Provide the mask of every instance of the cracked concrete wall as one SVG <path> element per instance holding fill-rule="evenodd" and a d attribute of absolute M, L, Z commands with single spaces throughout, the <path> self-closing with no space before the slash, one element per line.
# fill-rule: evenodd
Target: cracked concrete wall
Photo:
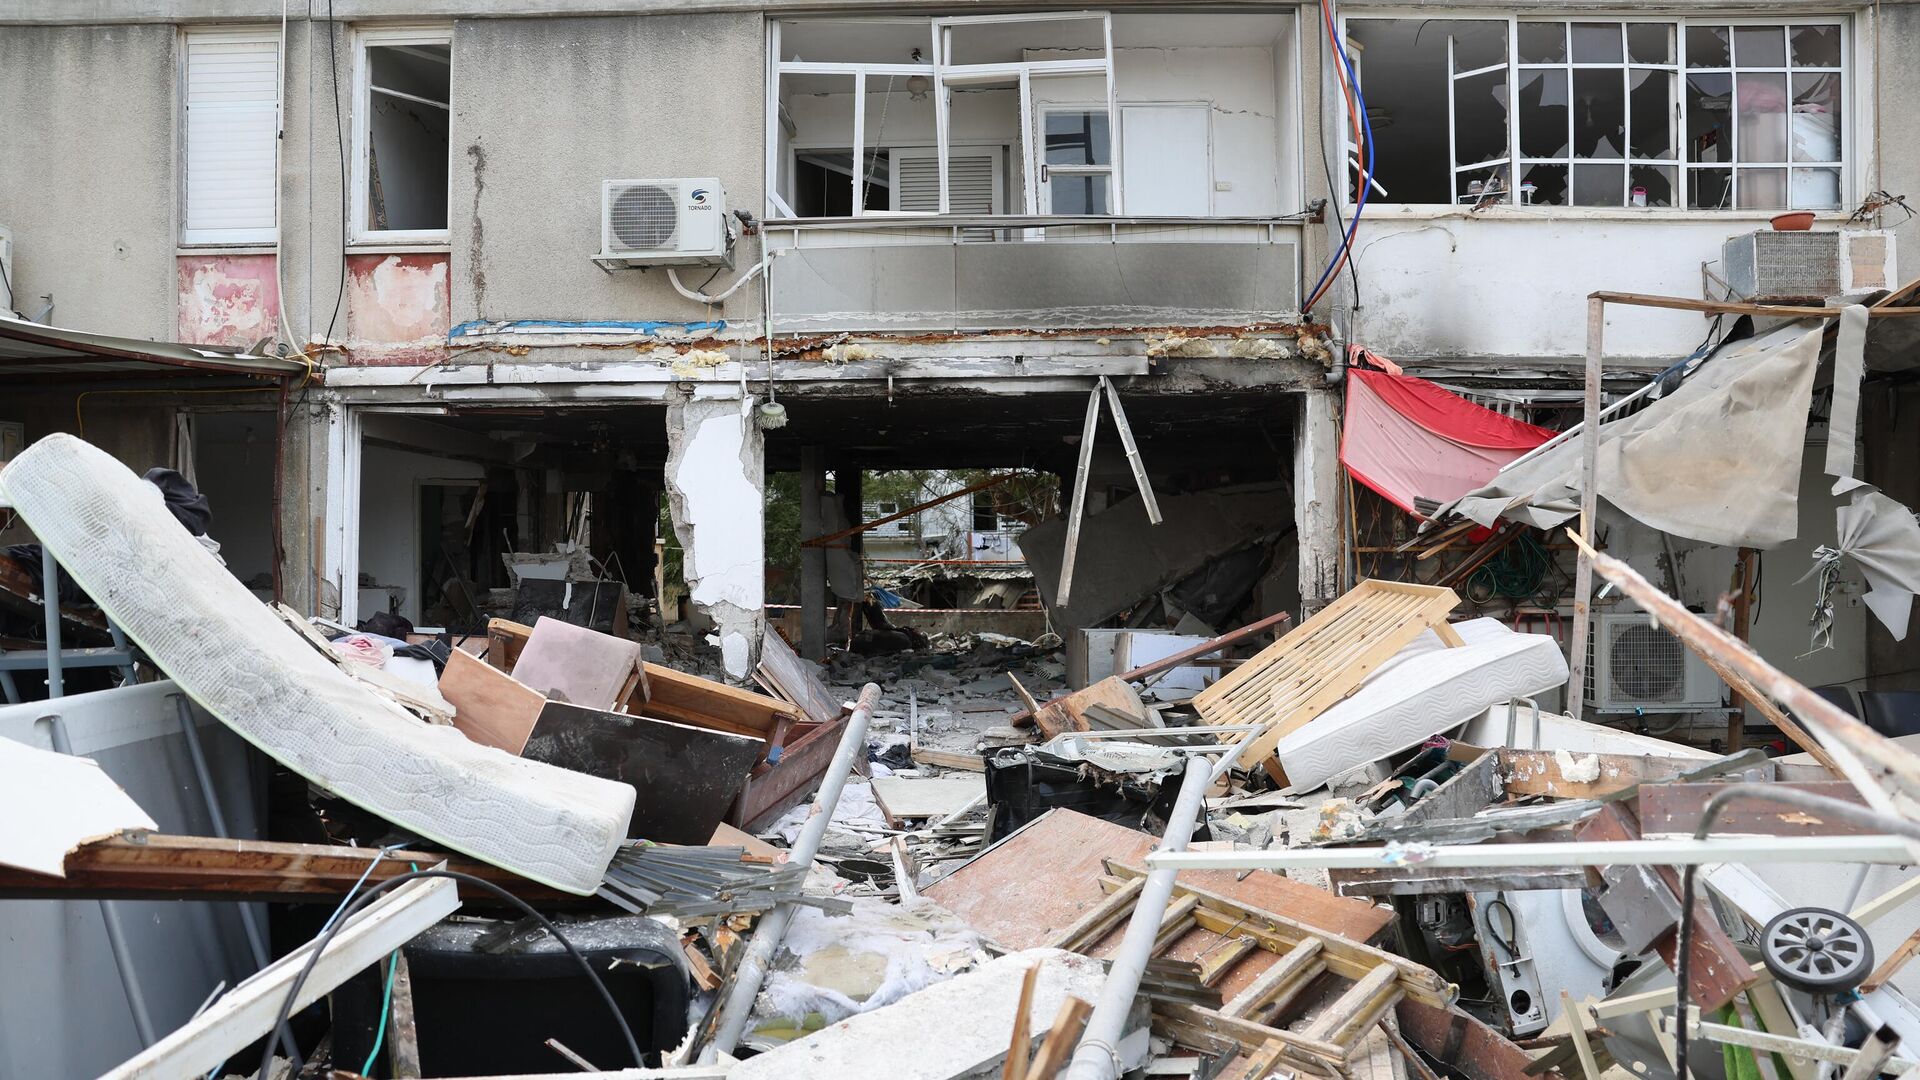
<path fill-rule="evenodd" d="M 667 419 L 669 449 L 665 473 L 672 523 L 684 553 L 684 575 L 693 604 L 716 624 L 715 636 L 729 677 L 745 680 L 756 664 L 764 617 L 765 566 L 764 543 L 764 438 L 754 418 L 755 401 L 751 398 L 697 396 L 669 404 Z"/>

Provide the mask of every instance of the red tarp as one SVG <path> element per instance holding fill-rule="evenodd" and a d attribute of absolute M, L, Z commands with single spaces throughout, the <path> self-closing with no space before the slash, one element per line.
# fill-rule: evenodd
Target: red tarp
<path fill-rule="evenodd" d="M 1352 476 L 1402 509 L 1416 515 L 1414 496 L 1444 503 L 1482 486 L 1508 463 L 1555 436 L 1555 432 L 1506 417 L 1475 404 L 1431 382 L 1406 375 L 1355 367 L 1350 369 L 1340 458 Z"/>

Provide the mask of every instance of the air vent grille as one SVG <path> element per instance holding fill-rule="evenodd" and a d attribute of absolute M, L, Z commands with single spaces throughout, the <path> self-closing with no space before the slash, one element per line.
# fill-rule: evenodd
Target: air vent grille
<path fill-rule="evenodd" d="M 653 251 L 672 247 L 676 239 L 679 223 L 678 190 L 662 185 L 633 185 L 618 190 L 609 207 L 608 225 L 611 235 L 621 249 L 629 251 Z"/>

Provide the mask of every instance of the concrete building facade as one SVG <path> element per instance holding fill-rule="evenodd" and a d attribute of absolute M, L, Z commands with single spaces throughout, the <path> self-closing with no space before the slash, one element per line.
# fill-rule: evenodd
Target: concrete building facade
<path fill-rule="evenodd" d="M 733 675 L 750 672 L 765 592 L 759 495 L 768 471 L 799 471 L 814 500 L 864 469 L 1026 467 L 1077 475 L 1090 395 L 1111 382 L 1161 498 L 1274 482 L 1289 491 L 1285 579 L 1261 604 L 1315 609 L 1356 575 L 1337 453 L 1344 346 L 1358 343 L 1510 410 L 1542 418 L 1573 400 L 1590 290 L 1708 295 L 1721 242 L 1799 201 L 1837 224 L 1870 193 L 1920 178 L 1920 151 L 1882 129 L 1920 97 L 1920 77 L 1895 60 L 1920 34 L 1913 4 L 1862 3 L 1486 5 L 1120 3 L 1105 8 L 637 0 L 342 0 L 287 9 L 264 0 L 15 2 L 0 5 L 1 220 L 12 235 L 11 306 L 31 318 L 85 331 L 299 355 L 314 373 L 282 393 L 160 384 L 26 386 L 0 414 L 37 435 L 81 426 L 132 465 L 246 452 L 248 467 L 219 470 L 235 493 L 240 547 L 294 607 L 350 620 L 383 606 L 430 624 L 460 604 L 454 584 L 485 586 L 503 550 L 545 550 L 583 528 L 632 583 L 648 580 L 661 508 L 686 554 L 686 581 Z M 679 178 L 718 183 L 736 235 L 731 266 L 631 267 L 602 256 L 605 181 Z M 1328 23 L 1355 59 L 1380 164 L 1341 272 L 1323 275 L 1358 201 L 1337 163 L 1357 155 Z M 1637 378 L 1692 350 L 1709 328 L 1684 313 L 1634 313 L 1610 328 L 1610 351 Z M 1101 409 L 1084 481 L 1094 513 L 1139 497 L 1108 408 Z M 1714 109 L 1783 149 L 1701 161 Z M 1710 598 L 1730 555 L 1710 552 L 1684 568 L 1691 601 Z M 1666 146 L 1613 145 L 1609 133 L 1665 117 Z M 801 567 L 815 627 L 828 600 L 823 553 Z M 1569 137 L 1547 146 L 1534 132 L 1555 107 Z M 1780 608 L 1803 558 L 1778 558 Z M 1706 206 L 1690 193 L 1725 174 L 1727 194 Z M 280 453 L 234 451 L 253 432 Z"/>

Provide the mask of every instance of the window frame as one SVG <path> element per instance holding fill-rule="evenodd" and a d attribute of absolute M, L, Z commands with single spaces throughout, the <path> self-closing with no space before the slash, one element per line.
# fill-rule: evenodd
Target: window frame
<path fill-rule="evenodd" d="M 1591 11 L 1492 12 L 1474 8 L 1431 10 L 1386 8 L 1340 15 L 1342 39 L 1351 42 L 1351 22 L 1437 19 L 1506 23 L 1508 108 L 1505 157 L 1465 166 L 1455 164 L 1452 149 L 1456 136 L 1453 88 L 1457 79 L 1475 72 L 1454 73 L 1449 42 L 1448 80 L 1448 174 L 1454 184 L 1451 203 L 1399 202 L 1377 197 L 1368 203 L 1417 210 L 1462 210 L 1470 204 L 1457 190 L 1460 175 L 1508 165 L 1508 192 L 1489 209 L 1554 213 L 1642 213 L 1658 215 L 1709 215 L 1740 218 L 1770 217 L 1793 209 L 1739 207 L 1739 173 L 1755 169 L 1787 170 L 1788 204 L 1792 204 L 1792 169 L 1838 169 L 1841 205 L 1813 210 L 1817 213 L 1845 213 L 1858 175 L 1856 125 L 1859 50 L 1855 48 L 1856 21 L 1850 13 L 1731 15 L 1676 15 L 1606 9 Z M 1583 70 L 1653 70 L 1674 73 L 1675 158 L 1635 160 L 1628 144 L 1619 159 L 1574 159 L 1570 140 L 1567 159 L 1525 157 L 1520 154 L 1519 79 L 1525 69 L 1573 72 Z M 1793 72 L 1839 73 L 1842 114 L 1838 132 L 1839 160 L 1816 162 L 1691 162 L 1687 142 L 1688 73 L 1727 74 L 1732 85 L 1745 72 L 1772 74 L 1785 71 L 1791 116 Z M 1674 28 L 1674 59 L 1670 64 L 1638 63 L 1623 51 L 1620 63 L 1574 63 L 1571 52 L 1571 25 L 1575 23 L 1661 24 Z M 1718 26 L 1780 28 L 1788 51 L 1785 67 L 1742 66 L 1730 51 L 1727 66 L 1689 67 L 1687 49 L 1688 28 Z M 1579 160 L 1594 164 L 1621 164 L 1624 177 L 1620 205 L 1581 205 L 1572 203 L 1572 164 Z M 1841 56 L 1837 67 L 1793 67 L 1790 30 L 1799 26 L 1837 26 Z M 1568 27 L 1568 58 L 1557 63 L 1522 63 L 1518 53 L 1518 32 L 1521 23 L 1559 23 Z M 1524 166 L 1569 164 L 1566 204 L 1520 204 L 1515 202 Z M 1675 169 L 1675 205 L 1631 207 L 1632 170 L 1637 165 Z M 1730 171 L 1728 207 L 1691 207 L 1692 173 Z M 1351 132 L 1351 113 L 1343 96 L 1334 95 L 1341 142 L 1351 165 L 1359 153 Z M 1338 194 L 1349 209 L 1355 201 L 1350 182 Z M 1623 102 L 1628 113 L 1627 128 L 1631 128 L 1631 99 Z"/>
<path fill-rule="evenodd" d="M 181 248 L 270 247 L 279 244 L 281 223 L 280 182 L 285 124 L 285 48 L 278 29 L 267 25 L 222 25 L 203 27 L 181 27 L 176 35 L 177 179 L 175 189 L 178 220 L 178 244 Z M 223 40 L 236 43 L 273 45 L 275 60 L 273 200 L 274 224 L 270 227 L 243 229 L 196 229 L 189 227 L 189 188 L 191 157 L 189 102 L 189 44 L 195 38 Z"/>
<path fill-rule="evenodd" d="M 349 213 L 350 246 L 385 246 L 419 244 L 445 245 L 450 242 L 450 229 L 375 230 L 367 226 L 370 194 L 371 110 L 371 75 L 368 47 L 419 45 L 446 45 L 449 50 L 449 99 L 453 89 L 452 58 L 454 29 L 452 24 L 396 27 L 360 28 L 353 32 L 351 72 L 352 86 L 352 150 Z M 453 171 L 450 137 L 447 198 L 450 227 Z M 451 99 L 447 104 L 451 127 Z"/>

